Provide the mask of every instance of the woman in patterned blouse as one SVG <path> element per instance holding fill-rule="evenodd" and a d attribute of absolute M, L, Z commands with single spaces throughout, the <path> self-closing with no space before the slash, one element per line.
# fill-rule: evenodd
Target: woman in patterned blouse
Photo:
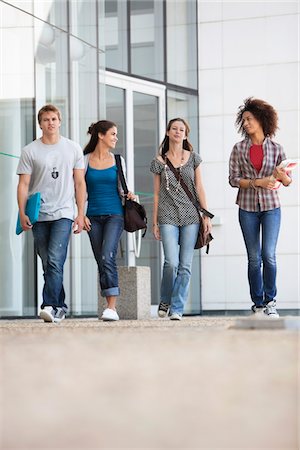
<path fill-rule="evenodd" d="M 189 288 L 194 247 L 196 242 L 200 220 L 198 212 L 181 185 L 182 179 L 203 208 L 207 209 L 206 198 L 202 180 L 200 167 L 201 159 L 199 154 L 195 153 L 188 139 L 190 129 L 186 121 L 180 118 L 176 118 L 169 121 L 164 139 L 160 147 L 159 155 L 152 160 L 150 169 L 154 176 L 153 235 L 158 240 L 162 240 L 165 258 L 161 286 L 161 299 L 158 310 L 159 317 L 166 317 L 169 312 L 170 320 L 181 320 L 188 294 Z M 203 219 L 205 230 L 211 232 L 211 221 L 206 215 Z M 177 178 L 167 164 L 167 159 L 177 170 L 178 176 Z"/>
<path fill-rule="evenodd" d="M 281 213 L 278 192 L 275 188 L 277 179 L 286 187 L 291 183 L 291 179 L 286 171 L 277 167 L 286 157 L 281 145 L 271 140 L 278 127 L 278 118 L 275 109 L 265 101 L 250 97 L 244 101 L 237 114 L 236 123 L 239 132 L 244 136 L 244 140 L 236 144 L 231 153 L 229 165 L 229 182 L 231 186 L 239 188 L 236 202 L 239 206 L 239 220 L 248 256 L 248 277 L 251 298 L 253 303 L 252 310 L 254 314 L 264 314 L 269 317 L 279 317 L 276 307 L 276 248 L 280 225 Z"/>

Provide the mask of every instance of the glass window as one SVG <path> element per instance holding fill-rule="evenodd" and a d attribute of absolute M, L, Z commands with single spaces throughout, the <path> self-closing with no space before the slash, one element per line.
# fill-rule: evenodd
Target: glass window
<path fill-rule="evenodd" d="M 197 89 L 197 4 L 196 0 L 191 0 L 187 1 L 181 0 L 167 0 L 167 82 L 173 84 L 190 88 Z"/>
<path fill-rule="evenodd" d="M 198 96 L 175 91 L 167 90 L 167 113 L 168 121 L 175 117 L 181 117 L 185 119 L 189 124 L 191 129 L 190 136 L 190 140 L 194 148 L 198 153 L 199 149 L 199 144 L 198 121 Z"/>
<path fill-rule="evenodd" d="M 34 15 L 38 18 L 53 25 L 57 26 L 57 27 L 67 31 L 68 27 L 67 12 L 67 0 L 34 0 Z"/>
<path fill-rule="evenodd" d="M 134 122 L 134 159 L 135 181 L 135 192 L 139 197 L 139 201 L 145 206 L 149 223 L 149 229 L 142 241 L 140 257 L 136 259 L 136 266 L 151 266 L 151 282 L 152 304 L 158 304 L 160 296 L 160 280 L 161 276 L 160 253 L 160 246 L 155 242 L 151 232 L 151 222 L 153 207 L 153 176 L 149 169 L 151 161 L 158 151 L 159 142 L 158 131 L 158 98 L 154 96 L 138 93 L 133 93 Z"/>
<path fill-rule="evenodd" d="M 69 108 L 68 75 L 69 70 L 68 57 L 68 34 L 39 20 L 35 19 L 35 44 L 36 80 L 36 106 L 38 111 L 45 103 L 52 103 L 59 107 L 62 113 L 62 119 L 61 134 L 68 137 L 69 133 L 68 120 Z"/>
<path fill-rule="evenodd" d="M 16 171 L 21 149 L 27 144 L 33 140 L 35 131 L 34 108 L 34 71 L 33 40 L 33 20 L 31 16 L 1 2 L 0 7 L 0 15 L 3 19 L 0 24 L 1 51 L 0 56 L 0 164 L 1 182 L 4 189 L 0 189 L 0 202 L 2 209 L 0 225 L 0 316 L 4 317 L 17 316 L 33 316 L 35 312 L 35 272 L 33 264 L 34 258 L 34 250 L 31 232 L 23 233 L 18 237 L 15 233 L 17 210 L 16 193 L 18 178 Z"/>
<path fill-rule="evenodd" d="M 120 70 L 118 71 L 128 72 L 128 55 L 127 16 L 127 2 L 123 0 L 105 0 L 105 47 L 106 67 L 110 69 Z M 103 42 L 101 38 L 99 42 Z"/>
<path fill-rule="evenodd" d="M 132 0 L 130 3 L 130 24 L 131 46 L 131 73 L 137 75 L 161 81 L 164 81 L 164 44 L 163 21 L 163 2 L 160 0 Z"/>
<path fill-rule="evenodd" d="M 71 33 L 75 36 L 92 45 L 97 46 L 97 31 L 96 27 L 97 23 L 96 4 L 96 0 L 76 0 L 75 2 L 73 1 L 69 2 L 71 10 Z"/>
<path fill-rule="evenodd" d="M 77 135 L 79 130 L 78 138 L 81 145 L 84 146 L 88 139 L 87 134 L 87 130 L 91 123 L 98 120 L 98 82 L 97 59 L 97 50 L 94 48 L 71 36 L 70 39 L 70 55 L 72 70 L 72 81 L 74 92 L 72 100 L 73 108 L 77 115 L 71 118 L 71 122 L 74 130 L 73 137 Z"/>
<path fill-rule="evenodd" d="M 167 91 L 167 109 L 168 121 L 176 117 L 181 117 L 187 121 L 190 127 L 190 141 L 192 144 L 195 152 L 199 153 L 199 144 L 198 121 L 198 97 L 195 95 L 191 95 L 184 93 L 173 91 Z M 189 296 L 185 310 L 185 313 L 190 314 L 199 314 L 201 309 L 200 290 L 199 280 L 200 278 L 200 257 L 199 250 L 194 251 L 193 266 Z"/>
<path fill-rule="evenodd" d="M 10 5 L 15 6 L 15 7 L 32 14 L 33 12 L 33 4 L 34 0 L 10 0 Z"/>
<path fill-rule="evenodd" d="M 82 281 L 81 302 L 80 308 L 76 309 L 76 307 L 73 303 L 73 314 L 96 315 L 98 306 L 98 291 L 99 285 L 97 265 L 92 250 L 87 232 L 81 233 L 81 261 L 84 261 L 81 265 L 81 277 Z M 101 102 L 105 105 L 106 112 L 103 117 L 116 123 L 118 130 L 118 141 L 115 153 L 125 154 L 125 117 L 124 112 L 125 108 L 124 101 L 125 96 L 123 89 L 115 88 L 110 86 L 106 86 L 104 92 L 104 97 Z M 125 264 L 126 233 L 123 233 L 118 251 L 117 262 L 118 267 Z M 96 116 L 93 121 L 97 120 Z"/>

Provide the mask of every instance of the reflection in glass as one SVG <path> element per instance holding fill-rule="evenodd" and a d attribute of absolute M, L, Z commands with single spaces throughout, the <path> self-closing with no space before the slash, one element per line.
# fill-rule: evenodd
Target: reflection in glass
<path fill-rule="evenodd" d="M 167 90 L 167 111 L 168 121 L 175 117 L 181 117 L 185 119 L 189 123 L 191 130 L 190 136 L 190 140 L 195 150 L 198 151 L 199 145 L 198 120 L 198 97 L 195 95 L 191 95 L 184 93 L 175 91 Z"/>
<path fill-rule="evenodd" d="M 68 27 L 67 12 L 67 0 L 34 0 L 34 15 L 38 18 L 53 25 L 66 31 L 67 31 Z"/>
<path fill-rule="evenodd" d="M 90 44 L 95 46 L 97 42 L 97 38 L 96 19 L 97 18 L 96 11 L 96 0 L 78 0 L 69 2 L 71 10 L 71 33 L 75 36 Z"/>
<path fill-rule="evenodd" d="M 114 153 L 118 153 L 122 155 L 126 160 L 125 137 L 125 91 L 122 89 L 109 86 L 106 86 L 106 118 L 116 123 L 118 132 L 118 142 Z M 123 232 L 118 250 L 117 261 L 117 266 L 125 265 L 125 257 L 127 233 Z"/>
<path fill-rule="evenodd" d="M 83 147 L 89 138 L 87 135 L 87 131 L 90 124 L 98 120 L 98 85 L 97 62 L 97 51 L 96 49 L 85 44 L 81 41 L 71 36 L 70 39 L 70 55 L 72 71 L 73 82 L 76 87 L 76 96 L 74 96 L 73 101 L 74 107 L 78 114 L 77 118 L 71 118 L 71 122 L 73 122 L 73 127 L 79 132 L 79 142 Z"/>
<path fill-rule="evenodd" d="M 154 241 L 151 228 L 151 222 L 153 207 L 153 177 L 149 169 L 151 161 L 158 152 L 158 101 L 157 97 L 138 93 L 134 93 L 133 97 L 134 105 L 134 157 L 135 179 L 135 193 L 139 195 L 140 202 L 145 206 L 149 223 L 149 228 L 142 242 L 141 252 L 140 256 L 136 261 L 136 265 L 141 266 L 151 266 L 151 280 L 152 304 L 158 304 L 160 296 L 159 292 L 161 275 L 159 257 L 159 253 L 160 247 L 158 242 Z"/>
<path fill-rule="evenodd" d="M 35 312 L 35 289 L 34 250 L 31 231 L 16 237 L 15 231 L 17 212 L 16 192 L 18 180 L 16 173 L 17 166 L 21 149 L 27 144 L 33 140 L 35 131 L 34 108 L 34 60 L 32 52 L 33 44 L 33 21 L 32 17 L 2 2 L 0 6 L 0 15 L 4 20 L 0 22 L 1 52 L 0 75 L 1 79 L 0 92 L 0 161 L 1 183 L 3 187 L 0 191 L 1 216 L 0 227 L 0 316 L 4 317 L 17 316 L 33 316 Z"/>
<path fill-rule="evenodd" d="M 180 117 L 186 120 L 190 127 L 190 141 L 192 144 L 195 152 L 199 153 L 199 144 L 198 121 L 198 97 L 179 92 L 171 91 L 167 91 L 167 99 L 168 121 L 173 118 Z M 201 295 L 199 282 L 200 276 L 200 259 L 199 250 L 194 252 L 192 273 L 189 297 L 185 310 L 185 313 L 196 314 L 200 313 L 201 304 L 200 295 Z"/>
<path fill-rule="evenodd" d="M 62 113 L 62 119 L 61 134 L 69 137 L 68 120 L 69 109 L 68 88 L 68 74 L 69 70 L 68 59 L 68 47 L 67 34 L 56 28 L 35 18 L 35 52 L 36 72 L 38 75 L 36 78 L 36 97 L 37 109 L 48 103 L 52 103 L 59 107 Z"/>
<path fill-rule="evenodd" d="M 127 47 L 128 43 L 127 34 L 127 8 L 128 2 L 123 0 L 105 0 L 105 47 L 106 67 L 109 69 L 113 69 L 126 72 L 128 71 L 128 54 Z"/>
<path fill-rule="evenodd" d="M 197 18 L 197 4 L 196 0 L 182 1 L 184 0 L 167 0 L 167 80 L 169 83 L 190 88 L 197 89 L 197 26 L 196 22 Z"/>
<path fill-rule="evenodd" d="M 160 0 L 132 0 L 130 3 L 130 20 L 131 26 L 130 30 L 131 38 L 131 73 L 137 75 L 157 80 L 164 81 L 164 59 L 163 55 L 164 47 L 163 20 L 163 2 Z"/>

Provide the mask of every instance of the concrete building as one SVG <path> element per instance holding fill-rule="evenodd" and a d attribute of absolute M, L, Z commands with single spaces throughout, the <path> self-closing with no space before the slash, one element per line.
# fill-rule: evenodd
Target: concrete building
<path fill-rule="evenodd" d="M 237 191 L 228 185 L 228 158 L 234 143 L 241 139 L 234 127 L 235 115 L 240 104 L 249 96 L 264 98 L 278 110 L 280 129 L 276 137 L 290 158 L 299 158 L 299 2 L 261 2 L 215 2 L 196 0 L 43 0 L 0 1 L 0 139 L 1 203 L 0 234 L 0 317 L 36 316 L 43 282 L 41 264 L 35 257 L 31 232 L 15 236 L 15 226 L 17 214 L 16 191 L 17 183 L 16 168 L 22 147 L 40 135 L 36 119 L 37 110 L 46 103 L 55 103 L 63 113 L 62 134 L 84 145 L 88 139 L 86 132 L 91 123 L 105 117 L 117 123 L 119 141 L 116 150 L 126 158 L 129 183 L 146 207 L 151 224 L 139 250 L 139 236 L 124 233 L 120 247 L 119 265 L 151 266 L 151 301 L 154 308 L 159 302 L 162 249 L 151 235 L 152 180 L 149 165 L 164 135 L 166 123 L 171 117 L 182 116 L 191 124 L 191 143 L 203 159 L 202 170 L 210 210 L 215 214 L 213 232 L 214 238 L 209 255 L 195 250 L 192 281 L 187 313 L 198 314 L 213 311 L 227 312 L 248 310 L 250 306 L 245 249 L 238 223 L 236 197 Z M 299 170 L 294 170 L 292 186 L 280 192 L 282 204 L 282 226 L 278 246 L 278 308 L 288 310 L 299 310 Z M 65 269 L 65 286 L 71 314 L 78 317 L 97 315 L 97 270 L 86 233 L 72 237 Z"/>

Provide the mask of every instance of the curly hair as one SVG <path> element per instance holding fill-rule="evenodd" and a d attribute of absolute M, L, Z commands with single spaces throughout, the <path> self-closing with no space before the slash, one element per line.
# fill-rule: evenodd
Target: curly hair
<path fill-rule="evenodd" d="M 117 126 L 114 122 L 107 120 L 100 120 L 99 122 L 93 123 L 89 126 L 87 134 L 90 134 L 91 136 L 90 140 L 85 147 L 83 153 L 86 154 L 93 152 L 98 142 L 98 134 L 100 133 L 104 135 L 106 134 L 108 130 L 112 128 Z"/>
<path fill-rule="evenodd" d="M 244 136 L 248 135 L 243 126 L 244 122 L 243 117 L 244 112 L 248 111 L 248 112 L 252 113 L 255 118 L 260 124 L 263 130 L 265 136 L 274 136 L 278 127 L 278 116 L 276 110 L 269 104 L 263 100 L 250 97 L 243 101 L 245 102 L 239 108 L 237 115 L 235 124 L 238 129 L 238 132 Z"/>
<path fill-rule="evenodd" d="M 181 122 L 183 123 L 185 127 L 186 139 L 184 139 L 183 144 L 183 148 L 188 151 L 192 152 L 193 150 L 192 144 L 189 141 L 188 137 L 190 130 L 189 124 L 183 119 L 181 118 L 175 118 L 170 120 L 167 126 L 166 133 L 164 138 L 159 148 L 159 151 L 160 155 L 164 158 L 169 149 L 169 136 L 168 138 L 167 133 L 171 128 L 172 124 L 177 121 Z"/>

